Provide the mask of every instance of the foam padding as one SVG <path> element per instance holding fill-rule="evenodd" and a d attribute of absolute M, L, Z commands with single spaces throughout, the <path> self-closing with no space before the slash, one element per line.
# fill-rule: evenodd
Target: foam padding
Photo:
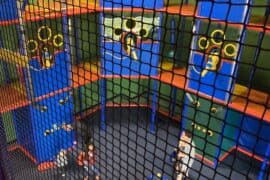
<path fill-rule="evenodd" d="M 13 141 L 16 140 L 16 135 L 15 128 L 13 122 L 13 120 L 11 112 L 5 112 L 7 113 L 3 113 L 2 116 L 4 126 L 6 137 L 8 143 Z"/>
<path fill-rule="evenodd" d="M 26 67 L 28 63 L 28 57 L 26 56 L 24 56 L 16 52 L 10 51 L 6 49 L 2 48 L 0 48 L 0 59 L 3 61 L 11 63 L 14 63 L 21 66 Z"/>

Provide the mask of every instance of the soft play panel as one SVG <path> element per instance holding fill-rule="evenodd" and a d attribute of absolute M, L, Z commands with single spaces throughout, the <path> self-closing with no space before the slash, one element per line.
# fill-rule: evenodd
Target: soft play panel
<path fill-rule="evenodd" d="M 211 19 L 211 21 L 204 19 L 197 19 L 194 26 L 194 32 L 190 62 L 188 74 L 188 80 L 187 87 L 195 92 L 197 92 L 216 99 L 227 102 L 229 99 L 230 93 L 233 89 L 233 78 L 236 73 L 236 63 L 239 59 L 241 55 L 241 48 L 240 44 L 244 39 L 243 24 L 247 23 L 249 15 L 247 7 L 248 0 L 240 0 L 242 1 L 234 0 L 230 1 L 230 6 L 228 2 L 222 3 L 225 0 L 218 0 L 214 1 L 203 1 L 199 3 L 198 16 Z M 232 28 L 229 23 L 240 23 Z M 220 21 L 213 21 L 218 20 Z"/>

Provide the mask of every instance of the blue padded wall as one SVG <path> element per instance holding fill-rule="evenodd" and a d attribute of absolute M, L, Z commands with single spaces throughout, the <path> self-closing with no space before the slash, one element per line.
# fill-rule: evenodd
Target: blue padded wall
<path fill-rule="evenodd" d="M 35 101 L 30 106 L 22 108 L 21 111 L 25 111 L 24 116 L 20 116 L 21 112 L 16 112 L 16 120 L 15 124 L 17 133 L 18 143 L 24 147 L 31 154 L 36 158 L 38 164 L 47 161 L 52 161 L 61 149 L 66 149 L 72 146 L 75 138 L 73 131 L 69 132 L 65 131 L 62 127 L 63 123 L 68 124 L 73 124 L 73 97 L 70 90 L 65 90 L 65 92 L 58 92 L 58 91 L 71 85 L 70 75 L 71 73 L 71 64 L 67 59 L 68 54 L 62 51 L 54 55 L 54 64 L 49 68 L 42 68 L 37 59 L 32 59 L 29 61 L 30 67 L 30 73 L 31 77 L 29 78 L 27 73 L 25 73 L 27 78 L 26 82 L 28 97 L 31 101 L 34 95 Z M 50 93 L 55 93 L 48 97 L 37 101 L 37 98 Z M 47 135 L 44 134 L 48 130 L 53 130 L 53 132 Z M 20 120 L 23 117 L 26 117 L 24 121 Z M 58 129 L 55 131 L 55 125 Z M 31 78 L 31 86 L 29 83 Z M 27 128 L 27 132 L 23 130 Z M 24 137 L 28 135 L 28 139 Z"/>
<path fill-rule="evenodd" d="M 244 5 L 250 2 L 250 0 L 216 0 L 214 1 L 200 1 L 199 4 L 200 7 L 198 13 L 199 16 L 211 18 L 211 19 L 215 19 L 232 22 L 240 23 L 244 23 L 245 21 L 246 14 L 243 14 L 243 13 L 247 7 Z"/>
<path fill-rule="evenodd" d="M 101 73 L 107 75 L 147 75 L 154 76 L 158 74 L 158 66 L 160 50 L 160 33 L 161 29 L 159 27 L 161 23 L 162 19 L 162 14 L 150 15 L 146 15 L 142 17 L 140 14 L 134 14 L 132 17 L 128 16 L 122 15 L 122 17 L 106 14 L 102 14 L 100 19 L 102 20 L 101 27 L 102 32 L 101 41 L 101 62 L 102 66 Z M 133 38 L 133 44 L 130 48 L 132 53 L 128 53 L 127 42 L 129 38 Z M 130 28 L 127 25 L 129 20 L 134 20 L 134 27 Z M 147 32 L 144 38 L 140 33 L 141 30 L 145 30 Z M 115 34 L 118 29 L 122 33 Z"/>
<path fill-rule="evenodd" d="M 35 136 L 36 156 L 39 163 L 45 161 L 52 160 L 55 156 L 62 149 L 67 149 L 73 145 L 74 137 L 74 132 L 67 132 L 62 129 L 58 130 L 51 134 L 44 136 L 44 132 L 49 129 L 52 129 L 54 124 L 60 127 L 64 123 L 69 124 L 73 122 L 73 101 L 71 96 L 69 101 L 62 106 L 59 102 L 60 99 L 64 99 L 69 96 L 69 92 L 64 92 L 48 98 L 44 99 L 37 103 L 37 105 L 46 106 L 48 111 L 43 112 L 39 109 L 32 105 L 30 109 L 31 110 L 33 125 L 33 131 Z"/>
<path fill-rule="evenodd" d="M 44 135 L 44 131 L 52 129 L 54 124 L 60 127 L 64 123 L 68 124 L 72 124 L 73 120 L 73 101 L 72 97 L 64 104 L 60 104 L 58 100 L 63 99 L 70 96 L 69 92 L 64 92 L 48 98 L 42 100 L 38 102 L 34 105 L 32 105 L 18 109 L 13 112 L 14 121 L 16 132 L 17 143 L 20 145 L 36 158 L 37 162 L 40 163 L 46 161 L 53 160 L 54 158 L 61 149 L 66 149 L 72 146 L 75 138 L 73 131 L 67 132 L 62 129 L 58 130 L 55 132 L 46 136 Z M 42 112 L 40 108 L 42 106 L 46 106 L 48 110 Z"/>
<path fill-rule="evenodd" d="M 199 4 L 198 17 L 196 20 L 194 27 L 194 31 L 191 55 L 188 72 L 187 74 L 188 78 L 187 86 L 192 90 L 224 102 L 228 102 L 232 91 L 234 88 L 234 78 L 237 72 L 237 68 L 236 61 L 239 61 L 241 53 L 241 46 L 240 42 L 243 42 L 245 37 L 245 30 L 240 26 L 233 29 L 227 22 L 242 23 L 248 23 L 250 13 L 248 10 L 248 6 L 253 1 L 249 0 L 216 0 L 214 1 L 200 1 Z M 234 55 L 228 56 L 226 55 L 228 50 L 225 51 L 225 47 L 229 47 L 233 47 Z M 223 21 L 225 25 L 216 21 L 209 21 L 209 19 Z M 199 42 L 205 42 L 205 47 L 200 47 Z M 213 65 L 214 60 L 218 59 L 219 64 Z M 206 74 L 202 74 L 204 70 L 209 70 Z M 200 40 L 204 38 L 204 40 Z"/>
<path fill-rule="evenodd" d="M 162 8 L 164 4 L 164 1 L 162 0 L 128 0 L 100 0 L 100 6 L 105 7 L 121 8 L 126 7 L 147 8 L 151 9 Z"/>
<path fill-rule="evenodd" d="M 47 69 L 41 67 L 40 64 L 37 59 L 32 59 L 29 63 L 32 68 L 30 68 L 32 83 L 32 87 L 34 92 L 34 96 L 37 97 L 56 91 L 63 88 L 71 86 L 70 85 L 70 79 L 69 79 L 71 72 L 71 67 L 70 69 L 71 64 L 72 63 L 68 62 L 66 56 L 68 56 L 68 54 L 64 52 L 60 52 L 56 54 L 55 55 L 55 63 L 51 68 Z M 31 88 L 28 83 L 28 89 Z"/>
<path fill-rule="evenodd" d="M 0 0 L 0 21 L 4 21 L 17 19 L 18 17 L 16 4 L 16 0 Z"/>
<path fill-rule="evenodd" d="M 270 143 L 270 138 L 269 134 L 270 124 L 259 120 L 250 116 L 245 116 L 241 127 L 239 142 L 239 145 L 243 148 L 260 156 L 264 157 L 265 154 L 268 146 Z"/>
<path fill-rule="evenodd" d="M 139 49 L 137 54 L 140 60 L 137 61 L 132 59 L 126 55 L 122 55 L 121 51 L 122 47 L 121 43 L 109 43 L 109 42 L 105 44 L 105 46 L 106 52 L 110 52 L 109 53 L 101 56 L 103 58 L 104 64 L 104 69 L 103 73 L 107 75 L 119 74 L 126 75 L 157 75 L 158 71 L 158 62 L 159 58 L 158 54 L 160 45 L 159 43 L 151 44 L 145 44 L 141 45 L 141 49 Z"/>
<path fill-rule="evenodd" d="M 200 54 L 195 52 L 192 57 L 195 59 L 192 63 L 189 73 L 189 77 L 191 77 L 189 80 L 189 88 L 197 90 L 203 93 L 217 98 L 221 100 L 226 101 L 228 100 L 230 94 L 230 90 L 232 82 L 232 77 L 229 75 L 234 65 L 233 64 L 226 61 L 223 62 L 220 69 L 219 68 L 219 73 L 217 73 L 213 71 L 209 71 L 202 79 L 201 74 L 201 73 L 205 67 L 205 57 Z"/>

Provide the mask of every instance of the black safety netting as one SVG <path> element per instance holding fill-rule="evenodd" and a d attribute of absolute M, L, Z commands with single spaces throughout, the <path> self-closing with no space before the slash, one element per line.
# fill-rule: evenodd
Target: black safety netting
<path fill-rule="evenodd" d="M 148 180 L 191 179 L 269 179 L 270 141 L 270 60 L 270 27 L 269 22 L 270 0 L 216 0 L 212 1 L 200 0 L 67 0 L 0 0 L 0 179 L 144 179 Z"/>

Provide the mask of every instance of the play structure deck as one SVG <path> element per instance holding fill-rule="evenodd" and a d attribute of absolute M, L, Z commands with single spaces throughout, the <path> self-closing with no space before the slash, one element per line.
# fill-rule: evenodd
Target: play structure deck
<path fill-rule="evenodd" d="M 159 172 L 167 163 L 167 156 L 171 156 L 183 131 L 191 131 L 196 148 L 196 160 L 204 166 L 216 170 L 236 152 L 255 160 L 259 164 L 255 174 L 260 178 L 267 177 L 270 151 L 270 140 L 268 134 L 270 126 L 270 94 L 267 88 L 254 87 L 252 81 L 259 68 L 266 73 L 270 70 L 262 64 L 257 64 L 258 59 L 267 59 L 269 50 L 267 46 L 270 28 L 266 21 L 258 23 L 250 22 L 254 3 L 249 0 L 230 0 L 231 6 L 218 0 L 213 2 L 203 1 L 193 4 L 184 3 L 180 5 L 165 6 L 163 1 L 145 0 L 134 1 L 104 0 L 95 3 L 86 1 L 38 1 L 32 4 L 10 0 L 0 5 L 0 30 L 8 32 L 12 28 L 17 29 L 15 45 L 10 45 L 6 42 L 11 37 L 0 37 L 0 49 L 1 69 L 5 75 L 4 81 L 0 88 L 0 119 L 4 128 L 7 115 L 11 117 L 15 135 L 14 142 L 5 142 L 3 153 L 11 153 L 19 150 L 33 162 L 40 172 L 57 167 L 55 160 L 62 149 L 78 153 L 74 148 L 74 142 L 80 138 L 72 127 L 79 121 L 91 121 L 96 144 L 100 160 L 106 159 L 108 151 L 102 152 L 102 140 L 111 143 L 121 122 L 128 123 L 127 134 L 132 134 L 131 141 L 138 143 L 136 137 L 142 134 L 157 134 L 156 141 L 173 134 L 165 143 L 169 144 L 167 149 L 156 155 L 164 157 L 156 166 Z M 114 121 L 110 118 L 112 109 L 122 109 L 127 114 L 126 109 L 145 109 L 141 116 L 149 118 L 144 123 L 141 118 L 134 125 L 127 120 Z M 251 66 L 250 74 L 246 84 L 241 82 L 240 76 L 245 66 Z M 109 177 L 106 170 L 114 172 L 101 161 L 99 167 L 104 178 Z M 149 178 L 148 174 L 155 176 L 155 170 L 149 171 L 146 166 L 147 172 L 141 172 L 138 177 Z M 168 172 L 174 170 L 170 162 L 164 176 L 171 176 Z M 146 145 L 152 140 L 148 136 L 144 140 Z M 125 140 L 120 138 L 115 140 L 116 145 Z M 11 75 L 10 69 L 15 70 L 16 78 Z M 177 50 L 180 37 L 181 49 Z M 181 51 L 188 51 L 186 58 Z M 143 151 L 135 149 L 135 154 Z M 124 147 L 128 150 L 134 147 Z M 162 123 L 169 123 L 163 127 Z M 162 134 L 165 128 L 166 134 Z M 148 154 L 152 150 L 147 149 Z M 117 155 L 121 159 L 119 151 Z M 180 59 L 177 54 L 181 54 Z"/>
<path fill-rule="evenodd" d="M 270 111 L 268 107 L 270 106 L 270 101 L 268 100 L 269 94 L 257 90 L 249 89 L 242 85 L 236 85 L 235 91 L 233 93 L 232 101 L 227 104 L 225 102 L 224 104 L 235 110 L 239 111 L 263 120 L 269 122 L 270 120 Z M 15 83 L 8 86 L 2 87 L 0 91 L 3 95 L 0 100 L 1 100 L 1 113 L 9 111 L 25 106 L 29 105 L 31 102 L 27 100 L 26 91 L 21 91 L 20 86 L 22 85 Z M 67 91 L 73 88 L 77 88 L 91 82 L 97 81 L 102 78 L 107 77 L 101 75 L 97 73 L 97 69 L 93 71 L 82 67 L 85 65 L 81 65 L 72 67 L 73 77 L 73 87 L 67 88 L 36 98 L 36 101 L 40 101 L 44 98 L 51 96 L 58 93 Z M 193 92 L 185 89 L 186 79 L 186 68 L 176 69 L 172 72 L 169 71 L 160 73 L 159 75 L 151 78 L 170 85 L 179 89 L 184 90 L 188 92 Z M 108 76 L 108 78 L 120 78 L 120 76 Z M 92 67 L 97 67 L 94 63 Z M 141 78 L 147 78 L 149 77 L 143 76 Z M 13 100 L 9 101 L 11 97 Z M 131 76 L 126 78 L 132 78 Z M 10 95 L 12 91 L 12 97 Z M 206 98 L 210 98 L 208 97 L 204 96 Z"/>

